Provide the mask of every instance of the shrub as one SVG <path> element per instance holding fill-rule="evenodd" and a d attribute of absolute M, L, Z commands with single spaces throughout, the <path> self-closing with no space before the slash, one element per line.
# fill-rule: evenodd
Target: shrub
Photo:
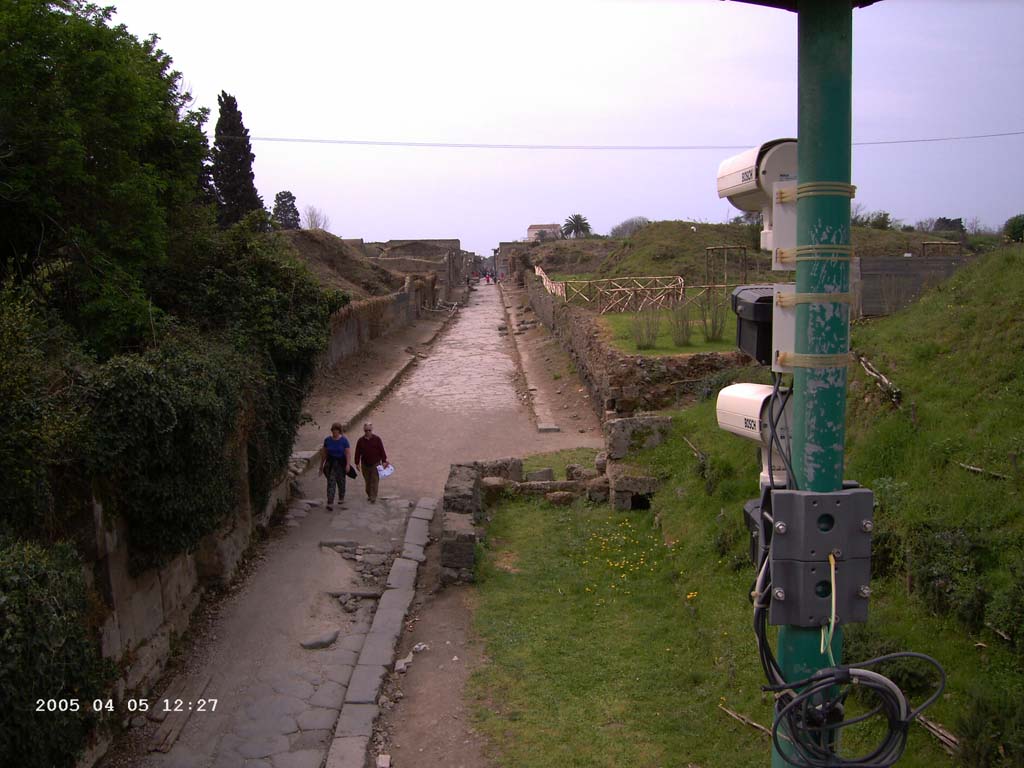
<path fill-rule="evenodd" d="M 957 764 L 966 768 L 1018 768 L 1024 764 L 1024 696 L 1019 691 L 1013 692 L 989 688 L 978 688 L 968 697 L 965 708 L 959 714 L 955 727 L 960 742 L 956 754 Z"/>
<path fill-rule="evenodd" d="M 107 362 L 96 375 L 93 388 L 94 433 L 90 448 L 90 467 L 97 478 L 97 494 L 128 522 L 131 543 L 154 561 L 189 548 L 234 510 L 237 500 L 238 435 L 240 431 L 244 394 L 257 389 L 251 362 L 226 345 L 182 330 L 145 355 L 120 355 Z"/>
<path fill-rule="evenodd" d="M 1024 213 L 1012 217 L 1006 221 L 1003 231 L 1007 238 L 1013 242 L 1020 242 L 1024 241 Z"/>
<path fill-rule="evenodd" d="M 627 219 L 612 228 L 609 233 L 609 237 L 620 238 L 630 237 L 645 226 L 650 224 L 650 220 L 642 216 L 636 216 Z"/>
<path fill-rule="evenodd" d="M 697 300 L 706 341 L 717 341 L 722 340 L 726 323 L 728 300 L 721 296 L 717 295 L 713 289 L 709 287 L 700 294 Z"/>
<path fill-rule="evenodd" d="M 669 321 L 672 341 L 674 345 L 681 347 L 690 345 L 692 341 L 691 310 L 691 305 L 684 300 L 675 305 L 669 312 Z"/>
<path fill-rule="evenodd" d="M 53 347 L 71 349 L 60 327 L 51 327 L 26 299 L 14 290 L 0 290 L 0 478 L 0 530 L 26 537 L 50 537 L 57 527 L 54 512 L 51 472 L 53 467 L 69 460 L 69 445 L 78 442 L 88 413 L 81 406 L 78 390 L 53 354 Z"/>
<path fill-rule="evenodd" d="M 1024 653 L 1024 552 L 1017 551 L 1008 568 L 1010 578 L 1007 583 L 994 590 L 991 601 L 986 608 L 985 619 L 987 624 L 1010 637 L 1009 641 L 1019 652 Z"/>
<path fill-rule="evenodd" d="M 632 322 L 632 336 L 638 350 L 649 349 L 654 347 L 660 331 L 660 312 L 654 308 L 646 308 L 636 313 Z"/>
<path fill-rule="evenodd" d="M 93 699 L 104 695 L 105 685 L 113 678 L 110 666 L 101 660 L 86 623 L 90 607 L 79 561 L 71 546 L 60 544 L 48 550 L 32 543 L 10 542 L 0 545 L 0 698 L 5 704 L 0 710 L 0 764 L 28 768 L 49 768 L 73 765 L 96 718 L 90 711 Z M 81 706 L 79 712 L 35 712 L 37 699 L 77 699 Z"/>
<path fill-rule="evenodd" d="M 914 587 L 928 607 L 940 614 L 952 613 L 974 631 L 982 626 L 988 596 L 981 582 L 981 565 L 988 557 L 987 550 L 979 534 L 960 528 L 936 528 L 923 524 L 910 531 L 907 537 L 909 548 L 909 569 Z"/>

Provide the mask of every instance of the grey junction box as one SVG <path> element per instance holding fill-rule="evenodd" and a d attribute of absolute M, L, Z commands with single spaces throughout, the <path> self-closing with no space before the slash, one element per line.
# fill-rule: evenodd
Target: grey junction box
<path fill-rule="evenodd" d="M 870 590 L 870 561 L 873 524 L 873 492 L 864 488 L 851 488 L 829 493 L 773 489 L 771 496 L 773 522 L 770 553 L 772 596 L 769 611 L 769 621 L 772 625 L 821 626 L 829 622 L 832 609 L 832 580 L 828 555 L 834 554 L 836 561 L 835 592 L 837 623 L 847 624 L 867 621 Z"/>

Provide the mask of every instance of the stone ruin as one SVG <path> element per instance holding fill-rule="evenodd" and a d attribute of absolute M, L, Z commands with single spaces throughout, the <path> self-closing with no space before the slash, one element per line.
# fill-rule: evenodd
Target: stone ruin
<path fill-rule="evenodd" d="M 671 431 L 671 417 L 649 414 L 609 420 L 604 425 L 606 450 L 598 454 L 592 468 L 570 463 L 566 468 L 564 480 L 555 479 L 553 470 L 549 468 L 523 474 L 522 459 L 512 458 L 451 465 L 444 491 L 441 546 L 441 584 L 473 582 L 475 572 L 477 546 L 482 540 L 487 510 L 504 497 L 519 495 L 541 496 L 554 505 L 568 505 L 582 496 L 592 503 L 611 503 L 616 510 L 648 509 L 652 497 L 661 484 L 659 479 L 624 461 L 631 452 L 654 447 L 666 441 Z"/>

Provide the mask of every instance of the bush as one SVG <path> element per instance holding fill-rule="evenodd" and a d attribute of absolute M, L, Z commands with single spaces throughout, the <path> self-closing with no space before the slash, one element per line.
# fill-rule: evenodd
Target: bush
<path fill-rule="evenodd" d="M 1024 213 L 1012 217 L 1006 221 L 1003 231 L 1007 238 L 1013 242 L 1020 242 L 1024 241 Z"/>
<path fill-rule="evenodd" d="M 94 434 L 90 447 L 90 467 L 97 481 L 97 494 L 116 513 L 127 519 L 131 544 L 156 562 L 193 546 L 235 508 L 240 494 L 236 484 L 240 433 L 245 395 L 257 387 L 250 361 L 226 345 L 181 330 L 145 355 L 123 355 L 110 359 L 96 374 L 93 389 Z"/>
<path fill-rule="evenodd" d="M 906 537 L 909 547 L 909 569 L 914 587 L 928 607 L 939 614 L 952 613 L 974 631 L 982 626 L 988 597 L 981 580 L 982 563 L 988 559 L 987 549 L 979 534 L 962 528 L 935 528 L 925 525 L 911 530 Z"/>
<path fill-rule="evenodd" d="M 87 624 L 89 605 L 79 560 L 70 545 L 59 545 L 47 550 L 35 544 L 6 542 L 0 546 L 0 702 L 0 764 L 25 768 L 49 768 L 73 765 L 96 718 L 90 711 L 93 699 L 105 695 L 106 685 L 112 678 L 112 668 L 101 660 Z M 77 699 L 81 704 L 79 712 L 35 712 L 37 699 Z"/>
<path fill-rule="evenodd" d="M 632 321 L 632 336 L 638 350 L 650 349 L 654 347 L 660 331 L 660 311 L 654 308 L 648 308 L 637 312 Z"/>
<path fill-rule="evenodd" d="M 54 512 L 51 469 L 71 459 L 69 445 L 79 442 L 88 413 L 82 406 L 79 391 L 63 369 L 57 356 L 72 348 L 59 327 L 52 327 L 16 290 L 0 290 L 0 478 L 0 531 L 27 537 L 51 537 L 58 527 Z"/>
<path fill-rule="evenodd" d="M 958 716 L 955 728 L 959 738 L 959 746 L 955 755 L 958 765 L 968 768 L 1020 768 L 1024 763 L 1024 696 L 1019 691 L 1013 692 L 988 688 L 971 691 L 964 710 Z"/>
<path fill-rule="evenodd" d="M 637 216 L 626 219 L 612 228 L 609 233 L 609 236 L 615 238 L 623 238 L 630 237 L 645 226 L 650 224 L 650 220 L 642 216 Z"/>
<path fill-rule="evenodd" d="M 672 341 L 674 345 L 681 347 L 690 345 L 692 341 L 691 310 L 691 305 L 684 301 L 682 301 L 670 309 L 669 320 Z"/>
<path fill-rule="evenodd" d="M 993 591 L 992 599 L 986 609 L 985 617 L 986 623 L 994 629 L 1002 632 L 1010 637 L 1010 642 L 1018 652 L 1024 653 L 1024 552 L 1017 551 L 1009 566 L 1009 581 Z"/>
<path fill-rule="evenodd" d="M 706 341 L 720 341 L 723 337 L 727 316 L 728 298 L 716 295 L 715 290 L 709 287 L 700 294 L 697 300 Z"/>

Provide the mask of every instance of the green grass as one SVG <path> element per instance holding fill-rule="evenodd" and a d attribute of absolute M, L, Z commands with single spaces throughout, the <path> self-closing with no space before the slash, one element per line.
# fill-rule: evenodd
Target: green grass
<path fill-rule="evenodd" d="M 709 342 L 705 339 L 697 308 L 693 307 L 691 324 L 693 331 L 690 345 L 679 347 L 673 343 L 669 321 L 669 310 L 662 311 L 658 337 L 653 348 L 638 350 L 633 337 L 632 326 L 636 313 L 611 313 L 600 316 L 600 320 L 610 333 L 611 342 L 616 349 L 629 354 L 654 355 L 674 355 L 700 352 L 727 351 L 735 350 L 736 326 L 735 314 L 730 309 L 726 309 L 726 322 L 722 340 Z"/>
<path fill-rule="evenodd" d="M 565 478 L 565 467 L 570 464 L 578 464 L 586 468 L 593 468 L 595 457 L 599 451 L 589 448 L 579 448 L 532 455 L 524 458 L 523 465 L 524 473 L 546 468 L 552 468 L 556 479 L 560 480 Z"/>

